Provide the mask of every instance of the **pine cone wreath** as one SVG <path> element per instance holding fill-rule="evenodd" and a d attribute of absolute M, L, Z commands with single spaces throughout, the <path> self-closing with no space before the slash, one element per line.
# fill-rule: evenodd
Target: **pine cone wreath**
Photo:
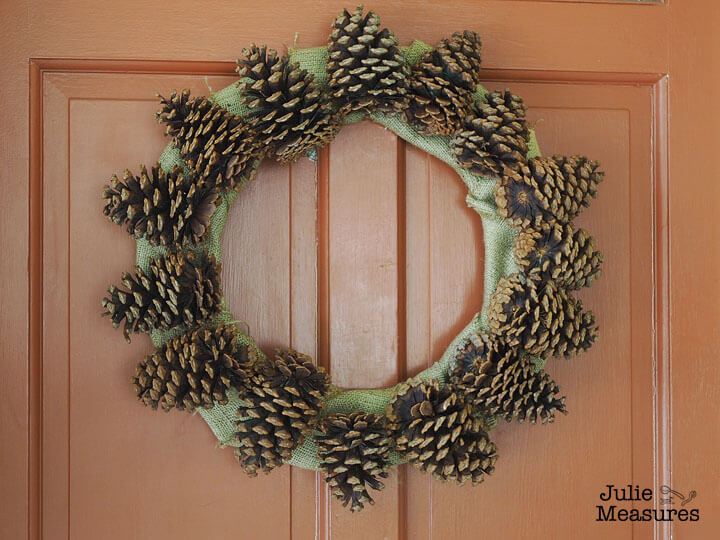
<path fill-rule="evenodd" d="M 474 485 L 484 480 L 484 475 L 493 472 L 496 459 L 496 448 L 484 430 L 481 419 L 471 416 L 471 405 L 449 384 L 442 387 L 436 379 L 425 381 L 416 379 L 398 386 L 386 410 L 386 414 L 395 437 L 396 451 L 418 468 L 444 480 L 454 480 L 461 485 L 470 479 Z"/>
<path fill-rule="evenodd" d="M 135 375 L 132 379 L 138 399 L 154 409 L 161 408 L 166 412 L 174 408 L 190 412 L 198 408 L 210 409 L 215 403 L 228 404 L 227 391 L 232 387 L 237 387 L 243 384 L 255 359 L 254 353 L 238 342 L 236 326 L 232 325 L 221 325 L 213 329 L 204 328 L 182 334 L 170 340 L 138 364 Z"/>
<path fill-rule="evenodd" d="M 456 356 L 456 363 L 450 374 L 450 381 L 456 389 L 464 394 L 467 401 L 484 413 L 504 418 L 508 421 L 516 419 L 521 422 L 527 420 L 531 423 L 542 422 L 553 422 L 556 411 L 565 413 L 565 397 L 559 397 L 559 387 L 544 371 L 536 372 L 534 364 L 517 350 L 506 346 L 499 339 L 480 334 L 468 339 Z"/>
<path fill-rule="evenodd" d="M 410 81 L 410 102 L 406 114 L 408 120 L 419 132 L 430 135 L 449 135 L 462 127 L 464 118 L 472 114 L 473 94 L 479 82 L 480 58 L 480 40 L 475 32 L 454 33 L 452 38 L 443 40 L 435 49 L 426 53 L 413 68 Z"/>
<path fill-rule="evenodd" d="M 247 58 L 238 60 L 238 72 L 242 80 L 243 102 L 249 107 L 253 125 L 263 146 L 280 162 L 295 161 L 312 149 L 326 145 L 334 138 L 341 126 L 340 118 L 334 114 L 332 107 L 322 88 L 314 79 L 314 75 L 299 67 L 298 63 L 291 63 L 287 55 L 279 56 L 276 51 L 254 45 L 242 52 Z"/>
<path fill-rule="evenodd" d="M 127 232 L 135 238 L 146 238 L 150 244 L 168 246 L 173 244 L 182 245 L 189 243 L 199 244 L 208 234 L 210 219 L 220 201 L 217 191 L 208 187 L 204 182 L 197 182 L 187 177 L 178 166 L 168 173 L 162 170 L 158 164 L 148 171 L 145 166 L 141 166 L 139 176 L 134 176 L 129 170 L 125 171 L 122 181 L 114 174 L 110 180 L 110 184 L 105 186 L 103 196 L 106 202 L 103 212 L 114 223 L 127 226 Z"/>
<path fill-rule="evenodd" d="M 552 281 L 543 282 L 525 279 L 519 274 L 514 274 L 508 277 L 501 278 L 490 299 L 489 310 L 489 326 L 492 333 L 513 348 L 519 348 L 536 357 L 557 356 L 568 356 L 587 350 L 597 338 L 597 329 L 593 312 L 583 312 L 582 303 Z"/>
<path fill-rule="evenodd" d="M 256 476 L 259 470 L 267 473 L 290 458 L 293 450 L 302 443 L 305 435 L 317 424 L 320 412 L 324 407 L 323 399 L 329 384 L 328 377 L 323 368 L 317 368 L 310 357 L 289 349 L 277 349 L 273 357 L 255 363 L 252 375 L 240 395 L 243 401 L 238 411 L 236 440 L 241 444 L 236 450 L 236 455 L 247 475 Z"/>
<path fill-rule="evenodd" d="M 476 113 L 465 118 L 463 128 L 456 133 L 452 141 L 452 150 L 459 164 L 477 175 L 498 176 L 503 173 L 503 165 L 512 168 L 526 161 L 528 149 L 529 133 L 525 116 L 526 108 L 521 98 L 507 90 L 503 93 L 498 91 L 487 94 L 484 102 L 477 104 Z"/>
<path fill-rule="evenodd" d="M 105 310 L 104 316 L 109 316 L 116 329 L 124 320 L 123 333 L 129 343 L 131 333 L 149 332 L 155 329 L 166 329 L 179 325 L 191 325 L 208 320 L 220 311 L 222 299 L 220 280 L 221 269 L 213 256 L 204 251 L 199 257 L 191 253 L 172 253 L 164 257 L 150 259 L 148 273 L 137 267 L 135 275 L 125 272 L 121 279 L 124 290 L 113 285 L 108 288 L 109 296 L 102 299 L 102 305 Z"/>
<path fill-rule="evenodd" d="M 554 280 L 561 288 L 576 290 L 589 285 L 601 274 L 602 254 L 595 249 L 593 238 L 583 229 L 575 229 L 570 225 L 550 224 L 540 231 L 529 229 L 521 230 L 515 240 L 514 252 L 516 261 L 525 274 L 539 280 Z"/>
<path fill-rule="evenodd" d="M 392 445 L 392 439 L 383 416 L 356 411 L 350 414 L 335 414 L 325 417 L 319 424 L 320 433 L 316 438 L 319 456 L 321 461 L 320 468 L 326 475 L 326 480 L 329 484 L 335 497 L 342 501 L 344 507 L 350 506 L 351 511 L 362 510 L 365 503 L 374 504 L 374 499 L 368 494 L 368 487 L 380 491 L 385 487 L 380 478 L 388 477 L 389 457 Z"/>
<path fill-rule="evenodd" d="M 181 93 L 173 92 L 168 100 L 158 94 L 163 107 L 156 114 L 157 122 L 167 124 L 166 135 L 173 137 L 173 144 L 178 148 L 183 159 L 190 168 L 211 187 L 218 190 L 229 190 L 234 188 L 243 180 L 254 177 L 257 161 L 261 153 L 259 142 L 248 123 L 241 117 L 234 114 L 202 97 L 190 97 L 190 91 L 186 89 Z"/>
<path fill-rule="evenodd" d="M 328 79 L 327 86 L 334 102 L 346 112 L 376 109 L 389 111 L 406 109 L 407 103 L 409 68 L 399 48 L 398 43 L 393 34 L 386 28 L 380 29 L 380 18 L 373 10 L 363 15 L 363 7 L 359 5 L 352 14 L 345 10 L 334 22 L 329 40 L 327 66 Z"/>

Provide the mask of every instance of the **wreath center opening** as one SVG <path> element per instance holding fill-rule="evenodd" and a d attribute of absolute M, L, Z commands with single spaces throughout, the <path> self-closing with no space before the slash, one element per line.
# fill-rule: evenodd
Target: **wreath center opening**
<path fill-rule="evenodd" d="M 466 203 L 467 189 L 455 170 L 376 123 L 364 121 L 345 126 L 315 162 L 304 158 L 290 165 L 264 161 L 255 180 L 245 185 L 230 209 L 223 236 L 222 291 L 233 320 L 242 321 L 262 350 L 291 346 L 311 355 L 321 366 L 336 365 L 332 372 L 334 384 L 343 389 L 390 387 L 430 366 L 481 308 L 483 300 L 484 246 L 482 219 Z M 424 343 L 426 351 L 411 344 Z"/>

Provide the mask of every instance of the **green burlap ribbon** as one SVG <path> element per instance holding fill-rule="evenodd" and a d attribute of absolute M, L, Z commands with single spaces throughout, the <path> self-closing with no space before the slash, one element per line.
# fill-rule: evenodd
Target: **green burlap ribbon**
<path fill-rule="evenodd" d="M 387 115 L 375 112 L 368 117 L 389 129 L 406 141 L 445 162 L 455 170 L 468 188 L 466 203 L 482 217 L 485 253 L 484 297 L 482 308 L 452 342 L 438 361 L 416 376 L 426 379 L 434 378 L 445 384 L 448 370 L 458 348 L 468 336 L 486 330 L 486 312 L 490 295 L 495 289 L 500 278 L 518 271 L 511 252 L 516 232 L 498 215 L 494 197 L 494 179 L 473 174 L 459 166 L 453 157 L 450 145 L 450 137 L 420 135 L 407 123 L 402 115 Z M 327 396 L 325 413 L 347 413 L 357 410 L 383 415 L 395 388 L 346 391 L 332 385 Z M 236 415 L 240 403 L 236 391 L 230 390 L 228 404 L 198 411 L 222 445 L 238 446 L 234 440 Z M 238 196 L 239 189 L 224 196 L 212 219 L 208 240 L 196 250 L 206 248 L 222 263 L 222 236 L 231 205 Z M 291 50 L 291 60 L 315 75 L 316 81 L 325 82 L 327 47 Z M 211 95 L 211 100 L 234 114 L 243 115 L 249 111 L 240 102 L 241 93 L 237 82 Z M 313 470 L 320 469 L 314 436 L 308 436 L 303 444 L 295 450 L 289 464 Z M 143 270 L 147 270 L 150 258 L 165 254 L 164 248 L 151 246 L 145 239 L 137 240 L 137 263 Z M 177 149 L 170 144 L 158 160 L 164 170 L 170 170 L 175 166 L 185 167 Z M 424 52 L 432 48 L 416 40 L 408 47 L 403 47 L 402 52 L 410 64 L 417 62 Z M 151 338 L 155 346 L 160 346 L 169 339 L 182 332 L 184 328 L 175 328 L 171 330 L 151 332 Z M 217 324 L 232 322 L 234 318 L 223 301 L 222 311 L 213 322 Z M 240 330 L 239 340 L 263 355 L 251 337 Z M 539 155 L 535 134 L 531 132 L 529 157 Z M 354 123 L 365 118 L 361 113 L 347 117 L 346 123 Z M 480 99 L 486 92 L 484 88 L 478 87 L 475 98 Z M 392 459 L 396 464 L 403 461 L 395 454 Z"/>

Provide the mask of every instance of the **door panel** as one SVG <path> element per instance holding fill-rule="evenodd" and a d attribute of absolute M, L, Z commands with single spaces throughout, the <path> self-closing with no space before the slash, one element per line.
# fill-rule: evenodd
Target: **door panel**
<path fill-rule="evenodd" d="M 208 518 L 222 539 L 230 532 L 218 517 L 231 510 L 243 522 L 281 537 L 292 530 L 301 536 L 314 537 L 316 517 L 325 538 L 400 537 L 407 523 L 423 524 L 416 537 L 468 537 L 481 526 L 492 538 L 532 532 L 521 527 L 523 513 L 537 505 L 537 489 L 566 493 L 581 509 L 563 522 L 543 513 L 532 522 L 553 537 L 566 537 L 576 530 L 601 538 L 603 526 L 593 527 L 595 496 L 609 480 L 653 483 L 652 397 L 654 385 L 651 357 L 642 353 L 651 345 L 653 171 L 650 160 L 653 86 L 539 83 L 516 80 L 487 80 L 487 88 L 509 87 L 526 98 L 544 153 L 585 153 L 601 160 L 608 175 L 598 202 L 578 222 L 594 232 L 609 262 L 603 279 L 581 296 L 602 322 L 602 339 L 589 355 L 570 361 L 551 360 L 549 369 L 569 395 L 570 415 L 551 427 L 502 424 L 493 434 L 502 454 L 496 474 L 478 488 L 443 485 L 405 466 L 390 478 L 377 506 L 363 513 L 365 524 L 360 533 L 356 518 L 334 503 L 320 477 L 287 468 L 262 479 L 246 479 L 228 451 L 214 452 L 212 436 L 199 419 L 180 414 L 153 414 L 137 406 L 127 379 L 135 362 L 149 350 L 147 341 L 138 336 L 130 347 L 97 314 L 105 286 L 133 263 L 133 243 L 122 230 L 102 218 L 100 192 L 109 172 L 137 163 L 153 163 L 166 142 L 151 116 L 157 106 L 151 92 L 187 87 L 206 93 L 202 76 L 54 73 L 44 76 L 44 198 L 54 203 L 45 209 L 45 366 L 44 413 L 45 529 L 69 531 L 70 537 L 126 538 L 140 527 L 150 536 L 208 534 Z M 402 141 L 380 126 L 366 122 L 347 127 L 314 164 L 307 159 L 289 166 L 267 163 L 232 209 L 224 240 L 224 285 L 230 309 L 266 349 L 289 344 L 316 357 L 328 368 L 337 384 L 348 388 L 384 387 L 411 376 L 437 359 L 482 303 L 483 231 L 479 217 L 465 205 L 465 187 L 451 168 Z M 207 501 L 196 515 L 186 509 L 197 499 Z M 214 77 L 206 83 L 215 89 L 232 79 Z M 507 520 L 489 519 L 497 514 L 517 517 Z M 613 447 L 602 444 L 611 433 Z M 265 499 L 273 505 L 251 506 Z M 96 261 L 107 261 L 98 273 Z"/>
<path fill-rule="evenodd" d="M 152 117 L 158 105 L 153 93 L 187 87 L 202 95 L 235 81 L 232 61 L 252 41 L 279 47 L 299 31 L 298 47 L 321 45 L 342 3 L 270 5 L 217 1 L 202 9 L 183 0 L 160 8 L 136 1 L 100 5 L 82 0 L 25 2 L 3 4 L 3 99 L 7 109 L 0 163 L 3 192 L 0 233 L 7 256 L 1 261 L 3 310 L 0 345 L 3 359 L 2 457 L 0 539 L 171 538 L 572 538 L 709 538 L 720 525 L 716 451 L 720 416 L 708 405 L 720 384 L 715 363 L 718 284 L 709 279 L 720 258 L 706 225 L 720 201 L 710 142 L 720 114 L 702 104 L 696 89 L 717 89 L 719 81 L 711 66 L 720 9 L 711 1 L 665 2 L 495 1 L 434 4 L 409 0 L 372 6 L 404 44 L 415 38 L 431 42 L 465 27 L 479 30 L 483 39 L 486 88 L 510 88 L 524 97 L 544 155 L 583 153 L 599 160 L 607 174 L 596 203 L 579 218 L 605 254 L 604 276 L 579 296 L 599 316 L 600 340 L 590 353 L 571 360 L 550 360 L 548 369 L 568 396 L 569 415 L 546 427 L 503 423 L 491 433 L 500 451 L 496 473 L 479 487 L 444 485 L 405 465 L 393 472 L 375 506 L 353 516 L 334 501 L 319 474 L 287 466 L 256 480 L 245 477 L 228 449 L 220 450 L 205 423 L 191 415 L 154 413 L 139 406 L 127 381 L 137 360 L 150 351 L 149 339 L 138 335 L 129 347 L 99 314 L 104 289 L 134 263 L 134 241 L 102 217 L 101 188 L 112 173 L 154 162 L 167 141 Z M 346 128 L 314 163 L 306 159 L 288 166 L 266 163 L 232 208 L 224 239 L 223 285 L 230 309 L 264 348 L 291 345 L 329 369 L 335 382 L 349 388 L 384 387 L 415 374 L 434 362 L 482 304 L 483 243 L 481 219 L 464 204 L 465 188 L 451 168 L 366 121 Z M 697 524 L 595 523 L 598 495 L 608 483 L 697 490 L 703 518 Z"/>
<path fill-rule="evenodd" d="M 93 74 L 48 74 L 44 81 L 44 200 L 51 201 L 44 214 L 44 324 L 43 405 L 43 530 L 46 538 L 131 538 L 196 537 L 211 533 L 225 538 L 231 529 L 247 527 L 267 530 L 271 536 L 283 537 L 289 529 L 289 471 L 251 484 L 239 475 L 227 475 L 227 463 L 236 472 L 231 452 L 214 452 L 215 440 L 202 421 L 190 415 L 150 414 L 136 403 L 128 380 L 138 360 L 152 349 L 146 338 L 134 339 L 131 346 L 123 345 L 121 335 L 99 317 L 104 289 L 134 264 L 134 243 L 122 229 L 102 219 L 102 186 L 108 179 L 108 172 L 154 163 L 166 143 L 152 117 L 157 105 L 151 90 L 190 86 L 196 93 L 206 89 L 202 78 Z M 281 322 L 269 321 L 270 331 L 278 335 L 285 329 Z M 254 506 L 257 497 L 273 501 L 273 505 Z M 213 79 L 212 84 L 227 84 L 229 79 Z"/>
<path fill-rule="evenodd" d="M 528 83 L 519 80 L 486 81 L 487 88 L 510 88 L 527 99 L 529 121 L 533 123 L 544 155 L 582 153 L 600 160 L 607 179 L 600 187 L 597 201 L 577 219 L 577 224 L 593 233 L 606 258 L 603 277 L 578 295 L 587 307 L 596 313 L 600 326 L 600 340 L 588 353 L 572 359 L 551 359 L 546 367 L 567 396 L 569 415 L 548 426 L 502 423 L 492 434 L 500 452 L 495 474 L 477 488 L 432 484 L 431 508 L 434 537 L 470 538 L 480 529 L 490 538 L 525 538 L 540 534 L 544 538 L 574 538 L 580 530 L 586 538 L 607 538 L 608 523 L 596 523 L 598 495 L 606 484 L 630 477 L 633 484 L 650 485 L 653 481 L 653 412 L 654 380 L 652 358 L 647 352 L 652 344 L 653 175 L 648 142 L 652 129 L 652 86 L 589 84 Z M 644 523 L 633 531 L 630 524 L 612 524 L 612 538 L 646 538 L 652 535 L 652 526 Z M 560 519 L 549 509 L 560 501 L 572 501 L 573 510 Z"/>

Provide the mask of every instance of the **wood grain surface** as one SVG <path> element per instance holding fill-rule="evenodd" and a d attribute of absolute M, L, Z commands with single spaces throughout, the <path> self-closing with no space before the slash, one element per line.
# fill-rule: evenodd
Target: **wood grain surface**
<path fill-rule="evenodd" d="M 229 450 L 217 449 L 211 432 L 199 418 L 179 413 L 157 414 L 138 405 L 127 380 L 135 363 L 151 349 L 149 339 L 138 335 L 129 346 L 99 314 L 104 289 L 134 263 L 134 242 L 102 216 L 101 189 L 112 173 L 154 162 L 167 141 L 154 120 L 155 92 L 187 87 L 204 95 L 233 81 L 233 60 L 252 42 L 282 45 L 322 45 L 342 2 L 187 2 L 14 0 L 0 4 L 1 102 L 4 110 L 0 146 L 0 236 L 5 256 L 0 261 L 0 354 L 3 370 L 0 387 L 7 403 L 0 410 L 0 539 L 174 539 L 207 538 L 334 539 L 715 538 L 720 530 L 720 412 L 720 373 L 717 367 L 720 286 L 715 278 L 720 255 L 713 218 L 720 201 L 720 183 L 713 152 L 720 116 L 717 107 L 720 8 L 711 0 L 629 3 L 504 0 L 431 3 L 412 0 L 371 4 L 404 45 L 416 38 L 432 43 L 456 30 L 476 29 L 484 39 L 484 84 L 491 89 L 508 87 L 525 98 L 543 153 L 583 153 L 601 161 L 607 174 L 598 199 L 578 222 L 595 236 L 606 257 L 604 276 L 580 297 L 597 314 L 602 338 L 589 354 L 568 361 L 551 359 L 547 367 L 567 395 L 570 414 L 550 426 L 503 424 L 492 433 L 500 454 L 495 475 L 479 487 L 444 485 L 406 466 L 391 475 L 375 506 L 353 516 L 334 501 L 318 474 L 285 466 L 266 478 L 246 479 Z M 314 163 L 305 159 L 289 166 L 266 163 L 232 209 L 225 235 L 223 277 L 228 306 L 264 347 L 292 346 L 316 358 L 345 387 L 383 387 L 414 374 L 434 362 L 481 304 L 484 255 L 481 219 L 465 206 L 463 185 L 453 170 L 372 123 L 365 122 L 347 127 Z M 693 523 L 597 523 L 598 495 L 609 483 L 696 490 L 701 519 Z"/>

